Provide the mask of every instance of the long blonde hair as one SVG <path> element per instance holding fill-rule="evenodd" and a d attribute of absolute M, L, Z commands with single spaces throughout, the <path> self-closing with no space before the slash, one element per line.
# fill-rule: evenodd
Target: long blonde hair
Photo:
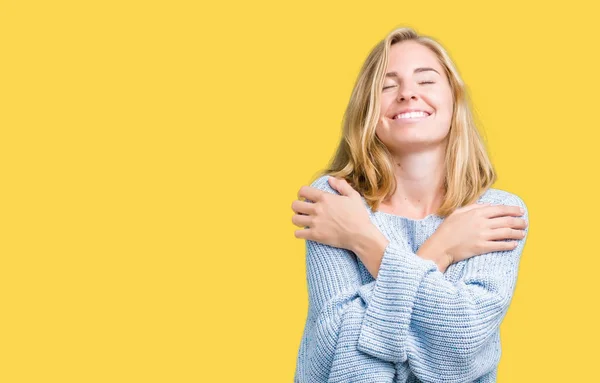
<path fill-rule="evenodd" d="M 380 112 L 380 96 L 391 45 L 408 40 L 413 40 L 431 49 L 444 69 L 452 90 L 454 105 L 445 159 L 446 167 L 444 183 L 444 200 L 436 214 L 443 217 L 448 215 L 459 207 L 476 202 L 480 195 L 494 183 L 496 175 L 474 121 L 469 98 L 463 82 L 451 59 L 443 47 L 430 37 L 418 35 L 411 27 L 396 28 L 372 49 L 360 71 L 344 115 L 342 138 L 334 156 L 326 169 L 319 174 L 343 178 L 364 197 L 369 206 L 376 212 L 382 200 L 394 193 L 396 188 L 396 180 L 394 174 L 394 165 L 389 151 L 376 135 L 375 130 Z"/>

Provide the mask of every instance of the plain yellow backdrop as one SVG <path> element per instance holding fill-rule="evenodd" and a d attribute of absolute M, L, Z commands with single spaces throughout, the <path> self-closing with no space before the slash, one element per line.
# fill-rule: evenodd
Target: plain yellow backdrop
<path fill-rule="evenodd" d="M 304 242 L 295 238 L 291 204 L 300 188 L 328 163 L 339 140 L 342 116 L 359 69 L 371 48 L 393 28 L 408 25 L 439 40 L 449 51 L 468 86 L 499 179 L 494 186 L 517 194 L 529 205 L 530 227 L 513 302 L 501 328 L 503 354 L 499 369 L 499 383 L 589 381 L 597 377 L 598 269 L 598 113 L 599 75 L 597 11 L 586 0 L 562 3 L 434 1 L 422 2 L 323 2 L 65 1 L 0 1 L 0 193 L 0 382 L 291 382 L 307 311 Z"/>

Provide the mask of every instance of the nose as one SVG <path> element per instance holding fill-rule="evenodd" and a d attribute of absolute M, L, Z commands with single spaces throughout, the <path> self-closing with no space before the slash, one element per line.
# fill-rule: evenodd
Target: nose
<path fill-rule="evenodd" d="M 416 92 L 410 86 L 406 85 L 402 85 L 399 89 L 397 98 L 399 102 L 404 101 L 410 99 L 416 100 L 417 99 Z"/>

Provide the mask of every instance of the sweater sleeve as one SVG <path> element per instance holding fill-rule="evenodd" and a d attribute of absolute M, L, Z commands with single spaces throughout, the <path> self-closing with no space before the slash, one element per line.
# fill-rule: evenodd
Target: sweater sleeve
<path fill-rule="evenodd" d="M 365 311 L 365 304 L 373 290 L 375 281 L 363 285 L 356 254 L 348 250 L 306 240 L 306 273 L 308 293 L 308 314 L 299 350 L 294 380 L 295 383 L 352 382 L 363 382 L 372 381 L 393 383 L 396 375 L 396 368 L 394 364 L 358 350 L 357 344 Z M 310 185 L 334 194 L 340 194 L 328 186 L 326 178 L 322 178 Z M 408 374 L 407 365 L 402 371 Z"/>
<path fill-rule="evenodd" d="M 405 381 L 411 372 L 423 382 L 470 382 L 497 366 L 499 354 L 495 335 L 512 296 L 520 254 L 524 244 L 524 238 L 515 250 L 485 254 L 465 260 L 463 279 L 455 283 L 448 281 L 433 261 L 420 258 L 402 243 L 390 242 L 385 251 L 376 281 L 362 284 L 357 258 L 353 252 L 306 240 L 306 267 L 309 303 L 309 312 L 298 356 L 295 382 L 326 382 L 373 381 L 382 382 Z M 327 183 L 327 177 L 322 177 L 310 186 L 337 194 Z"/>
<path fill-rule="evenodd" d="M 425 261 L 404 247 L 392 242 L 386 248 L 361 327 L 357 348 L 367 354 L 397 363 L 407 361 L 414 374 L 423 382 L 470 382 L 495 368 L 500 359 L 499 327 L 508 309 L 515 288 L 520 258 L 527 236 L 529 225 L 525 230 L 526 235 L 513 250 L 492 252 L 467 259 L 461 279 L 455 283 L 448 281 L 431 261 Z M 516 195 L 508 193 L 504 204 L 521 206 L 525 210 L 524 219 L 528 222 L 528 212 L 525 203 Z"/>
<path fill-rule="evenodd" d="M 308 295 L 309 299 L 308 315 L 299 356 L 295 382 L 310 383 L 335 383 L 367 381 L 387 382 L 392 383 L 395 375 L 394 364 L 358 350 L 357 344 L 365 311 L 365 300 L 362 294 L 368 294 L 373 291 L 374 281 L 362 286 L 355 254 L 346 250 L 306 240 L 306 260 Z"/>

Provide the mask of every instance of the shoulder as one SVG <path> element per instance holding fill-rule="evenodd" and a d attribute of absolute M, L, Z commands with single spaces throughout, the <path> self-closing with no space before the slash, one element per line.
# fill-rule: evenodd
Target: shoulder
<path fill-rule="evenodd" d="M 493 188 L 487 189 L 478 200 L 478 202 L 486 203 L 490 203 L 493 205 L 507 205 L 518 206 L 524 209 L 527 215 L 527 207 L 525 201 L 521 197 L 514 193 L 505 190 Z"/>
<path fill-rule="evenodd" d="M 310 186 L 319 190 L 329 193 L 337 195 L 342 195 L 338 191 L 331 186 L 328 181 L 331 176 L 327 175 L 320 176 L 310 184 Z M 372 211 L 367 202 L 365 198 L 361 194 L 361 199 L 366 209 L 372 214 Z"/>
<path fill-rule="evenodd" d="M 326 175 L 324 175 L 319 177 L 310 184 L 311 187 L 334 194 L 340 195 L 340 193 L 336 190 L 329 184 L 328 180 L 330 176 Z"/>

